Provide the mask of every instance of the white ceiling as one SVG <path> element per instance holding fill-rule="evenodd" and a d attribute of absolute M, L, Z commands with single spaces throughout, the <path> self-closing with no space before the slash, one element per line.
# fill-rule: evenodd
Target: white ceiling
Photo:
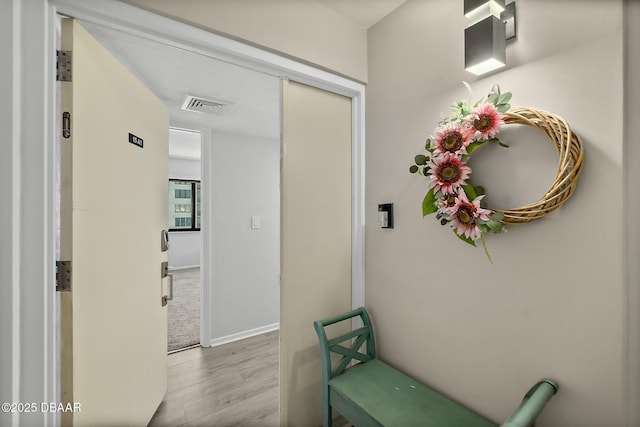
<path fill-rule="evenodd" d="M 368 28 L 379 21 L 398 7 L 403 4 L 406 0 L 316 0 L 319 2 L 345 16 L 364 28 Z"/>
<path fill-rule="evenodd" d="M 168 108 L 172 126 L 199 129 L 215 129 L 219 131 L 279 139 L 280 135 L 279 100 L 280 83 L 278 78 L 136 36 L 83 22 L 86 29 L 121 62 L 141 80 Z M 326 6 L 349 18 L 364 28 L 368 28 L 398 7 L 407 0 L 317 0 Z M 187 94 L 231 103 L 231 108 L 225 114 L 211 114 L 185 111 L 181 109 Z M 178 143 L 172 144 L 171 151 L 175 157 L 189 158 L 194 156 L 193 144 Z"/>
<path fill-rule="evenodd" d="M 280 83 L 278 78 L 136 36 L 83 22 L 83 26 L 158 97 L 168 108 L 172 126 L 199 129 L 215 129 L 223 132 L 244 134 L 270 138 L 280 138 L 279 99 Z M 228 102 L 232 105 L 228 112 L 221 114 L 214 114 L 186 111 L 181 109 L 187 94 L 210 99 Z M 193 153 L 183 153 L 182 156 L 189 156 Z"/>

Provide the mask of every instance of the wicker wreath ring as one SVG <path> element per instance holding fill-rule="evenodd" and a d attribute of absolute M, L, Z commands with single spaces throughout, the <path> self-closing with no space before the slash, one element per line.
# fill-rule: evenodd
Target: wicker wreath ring
<path fill-rule="evenodd" d="M 570 198 L 574 191 L 583 166 L 583 151 L 581 142 L 578 136 L 574 134 L 566 121 L 558 116 L 547 112 L 526 107 L 513 107 L 503 115 L 505 124 L 517 124 L 535 127 L 548 136 L 555 145 L 559 156 L 559 161 L 556 178 L 549 189 L 539 201 L 522 207 L 507 210 L 491 209 L 497 212 L 501 212 L 505 215 L 502 223 L 506 225 L 516 225 L 531 222 L 544 217 L 557 209 Z"/>

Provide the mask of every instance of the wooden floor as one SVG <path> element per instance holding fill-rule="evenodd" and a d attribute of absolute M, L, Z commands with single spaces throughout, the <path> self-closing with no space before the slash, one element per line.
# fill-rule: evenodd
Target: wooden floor
<path fill-rule="evenodd" d="M 148 427 L 211 426 L 219 427 L 246 426 L 275 427 L 279 425 L 279 387 L 278 380 L 279 358 L 279 336 L 278 331 L 268 333 L 217 347 L 207 348 L 200 347 L 175 353 L 169 355 L 168 384 L 168 392 Z"/>

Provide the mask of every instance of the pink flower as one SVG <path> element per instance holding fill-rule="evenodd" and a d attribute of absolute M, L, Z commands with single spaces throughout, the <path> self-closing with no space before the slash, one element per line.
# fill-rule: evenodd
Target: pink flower
<path fill-rule="evenodd" d="M 459 123 L 452 122 L 440 127 L 436 130 L 436 134 L 433 138 L 435 145 L 434 155 L 436 155 L 448 152 L 459 154 L 466 154 L 466 148 L 471 141 L 471 136 L 468 128 Z"/>
<path fill-rule="evenodd" d="M 471 173 L 471 169 L 456 155 L 446 151 L 443 155 L 432 157 L 428 164 L 430 174 L 432 181 L 431 186 L 433 186 L 435 192 L 442 191 L 443 194 L 454 194 L 458 188 L 465 184 Z"/>
<path fill-rule="evenodd" d="M 491 103 L 485 103 L 473 109 L 470 119 L 471 130 L 475 133 L 475 140 L 482 140 L 494 138 L 499 131 L 501 126 L 504 124 L 503 115 L 499 113 L 495 105 Z"/>
<path fill-rule="evenodd" d="M 465 193 L 461 191 L 456 198 L 456 202 L 454 206 L 447 208 L 446 211 L 450 218 L 452 227 L 458 235 L 466 237 L 474 241 L 481 237 L 482 233 L 477 224 L 477 220 L 490 221 L 488 216 L 492 211 L 480 207 L 480 202 L 485 195 L 477 197 L 471 203 L 468 199 Z"/>
<path fill-rule="evenodd" d="M 448 215 L 448 210 L 453 207 L 454 207 L 456 203 L 456 199 L 458 195 L 458 189 L 452 193 L 445 195 L 437 200 L 437 204 L 439 211 L 443 213 Z"/>

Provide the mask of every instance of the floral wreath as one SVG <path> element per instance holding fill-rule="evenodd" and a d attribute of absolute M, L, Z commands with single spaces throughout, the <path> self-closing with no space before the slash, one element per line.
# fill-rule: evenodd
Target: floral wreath
<path fill-rule="evenodd" d="M 410 167 L 410 172 L 428 177 L 428 191 L 422 202 L 423 217 L 434 213 L 441 224 L 450 226 L 457 237 L 474 247 L 479 239 L 487 256 L 491 260 L 485 243 L 485 234 L 506 232 L 504 225 L 515 225 L 537 220 L 560 207 L 572 195 L 582 169 L 583 153 L 581 142 L 563 119 L 550 113 L 525 107 L 510 107 L 511 93 L 502 94 L 496 84 L 490 93 L 471 107 L 470 101 L 459 101 L 453 104 L 451 115 L 439 122 L 434 133 L 426 142 L 426 153 L 415 156 L 415 164 Z M 555 143 L 559 156 L 559 165 L 557 175 L 551 187 L 539 201 L 523 207 L 509 210 L 491 209 L 486 206 L 484 187 L 471 185 L 469 180 L 472 170 L 467 163 L 473 151 L 488 142 L 503 147 L 509 147 L 496 137 L 504 124 L 522 124 L 536 127 L 544 133 Z M 464 82 L 470 93 L 471 87 Z"/>

